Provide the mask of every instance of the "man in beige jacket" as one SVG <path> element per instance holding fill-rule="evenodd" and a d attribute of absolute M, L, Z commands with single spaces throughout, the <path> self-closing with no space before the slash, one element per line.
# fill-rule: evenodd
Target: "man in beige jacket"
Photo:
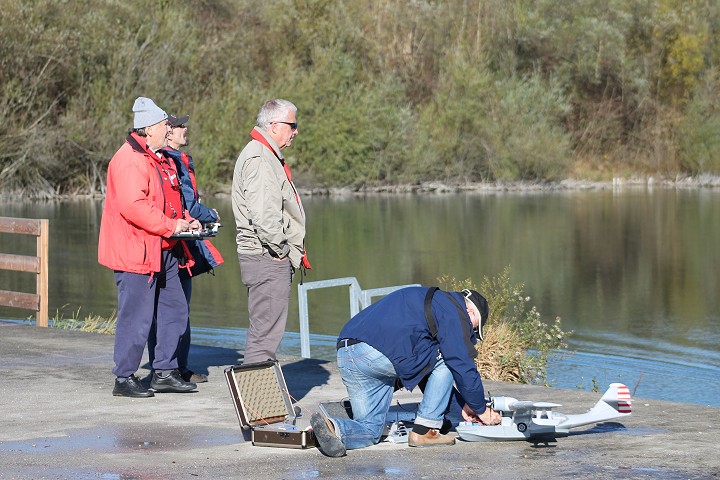
<path fill-rule="evenodd" d="M 287 100 L 275 99 L 267 102 L 259 109 L 256 125 L 250 135 L 252 139 L 239 154 L 234 171 L 232 187 L 232 203 L 237 232 L 236 240 L 242 280 L 248 291 L 249 328 L 247 333 L 244 363 L 252 363 L 276 358 L 276 352 L 284 333 L 287 318 L 293 271 L 301 266 L 309 267 L 304 251 L 305 221 L 303 207 L 280 149 L 289 146 L 298 132 L 296 118 L 297 107 Z"/>

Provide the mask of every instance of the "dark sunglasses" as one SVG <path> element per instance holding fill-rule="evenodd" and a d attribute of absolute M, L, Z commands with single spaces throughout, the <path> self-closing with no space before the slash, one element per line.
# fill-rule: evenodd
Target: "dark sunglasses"
<path fill-rule="evenodd" d="M 292 128 L 290 129 L 296 130 L 298 125 L 297 122 L 291 122 L 277 121 L 273 123 L 280 123 L 288 125 Z"/>

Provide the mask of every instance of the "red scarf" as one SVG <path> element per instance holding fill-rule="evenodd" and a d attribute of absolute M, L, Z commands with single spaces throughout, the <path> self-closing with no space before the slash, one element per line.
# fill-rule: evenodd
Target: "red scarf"
<path fill-rule="evenodd" d="M 296 189 L 292 181 L 292 175 L 289 167 L 286 163 L 271 146 L 265 137 L 261 133 L 254 129 L 250 133 L 251 138 L 259 142 L 269 149 L 282 165 L 288 180 L 295 195 L 295 197 L 301 212 L 304 217 L 304 211 Z M 307 257 L 307 253 L 303 244 L 303 255 L 301 261 L 301 265 L 306 269 L 311 270 L 312 268 Z"/>

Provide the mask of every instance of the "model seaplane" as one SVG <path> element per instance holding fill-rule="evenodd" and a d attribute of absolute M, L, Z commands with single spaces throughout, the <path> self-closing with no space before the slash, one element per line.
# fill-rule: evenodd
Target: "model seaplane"
<path fill-rule="evenodd" d="M 461 422 L 456 429 L 461 439 L 467 441 L 503 441 L 524 440 L 542 442 L 568 435 L 571 428 L 605 421 L 630 415 L 632 410 L 630 393 L 628 387 L 620 383 L 612 383 L 602 397 L 593 408 L 584 414 L 568 415 L 553 411 L 559 404 L 544 402 L 520 401 L 511 397 L 493 397 L 488 406 L 501 413 L 502 421 L 499 425 L 488 426 L 473 422 Z"/>

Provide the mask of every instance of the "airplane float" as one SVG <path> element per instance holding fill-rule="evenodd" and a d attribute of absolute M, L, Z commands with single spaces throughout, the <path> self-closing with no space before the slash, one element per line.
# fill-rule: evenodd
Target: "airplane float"
<path fill-rule="evenodd" d="M 630 415 L 632 410 L 630 393 L 628 387 L 620 383 L 612 383 L 602 397 L 592 409 L 583 414 L 567 415 L 552 410 L 561 404 L 543 402 L 521 401 L 511 397 L 493 397 L 488 406 L 502 414 L 502 424 L 490 426 L 472 422 L 462 422 L 457 426 L 456 430 L 462 440 L 475 442 L 480 441 L 505 441 L 524 440 L 542 442 L 568 435 L 571 428 L 596 423 Z"/>

